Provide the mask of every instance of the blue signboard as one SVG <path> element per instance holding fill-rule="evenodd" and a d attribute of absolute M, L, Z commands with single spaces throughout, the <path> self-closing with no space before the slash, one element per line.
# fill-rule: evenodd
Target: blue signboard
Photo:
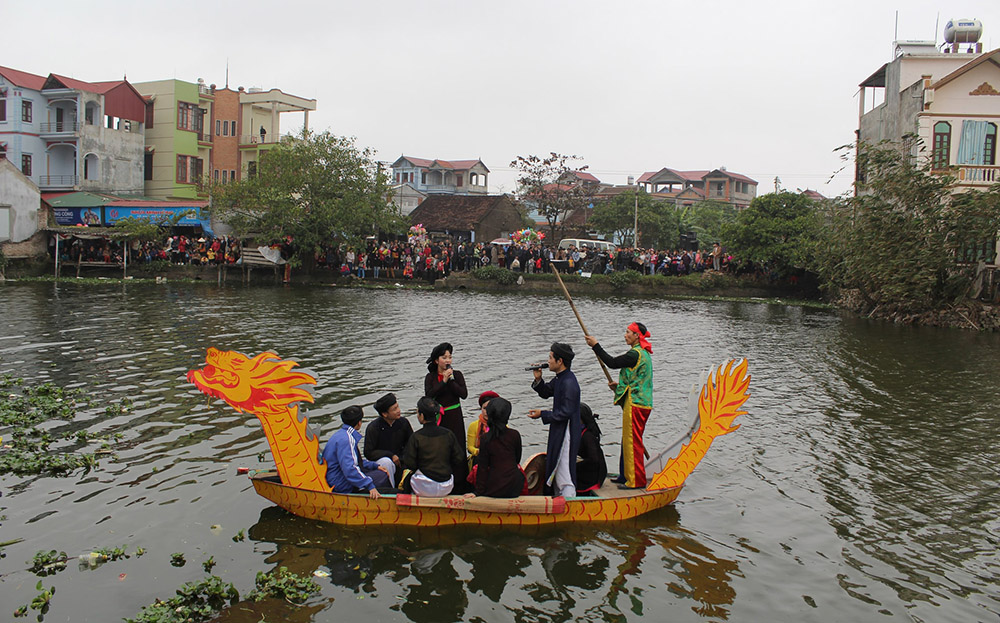
<path fill-rule="evenodd" d="M 150 220 L 154 222 L 170 221 L 179 213 L 185 215 L 175 224 L 183 226 L 202 226 L 199 207 L 118 207 L 106 206 L 105 211 L 105 223 L 110 226 L 122 218 L 133 218 Z"/>
<path fill-rule="evenodd" d="M 53 210 L 55 221 L 60 225 L 77 226 L 83 225 L 92 226 L 100 226 L 104 224 L 101 217 L 102 207 L 72 207 L 66 208 L 54 207 Z"/>

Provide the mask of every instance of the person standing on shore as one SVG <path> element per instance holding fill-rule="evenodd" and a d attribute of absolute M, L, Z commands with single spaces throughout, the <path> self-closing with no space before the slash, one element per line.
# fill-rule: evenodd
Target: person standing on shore
<path fill-rule="evenodd" d="M 648 340 L 651 335 L 643 324 L 634 322 L 627 327 L 624 336 L 626 344 L 630 347 L 629 351 L 617 357 L 610 356 L 592 335 L 584 336 L 587 343 L 607 367 L 620 370 L 619 381 L 608 383 L 614 391 L 614 403 L 622 407 L 623 412 L 622 429 L 622 449 L 619 478 L 615 480 L 624 488 L 644 488 L 647 483 L 645 468 L 645 449 L 643 441 L 643 433 L 653 405 L 653 398 L 651 346 Z"/>
<path fill-rule="evenodd" d="M 540 419 L 549 426 L 546 460 L 546 490 L 551 490 L 553 494 L 567 498 L 576 496 L 576 457 L 578 453 L 581 434 L 580 403 L 580 387 L 576 376 L 570 369 L 575 354 L 569 344 L 552 343 L 548 359 L 548 369 L 557 375 L 549 382 L 543 382 L 541 369 L 535 369 L 532 387 L 541 398 L 553 398 L 552 410 L 531 409 L 528 414 L 531 419 Z"/>

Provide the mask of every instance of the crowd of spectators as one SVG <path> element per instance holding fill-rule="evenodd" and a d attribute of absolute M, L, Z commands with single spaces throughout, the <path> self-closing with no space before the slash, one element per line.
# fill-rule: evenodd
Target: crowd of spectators
<path fill-rule="evenodd" d="M 713 260 L 718 256 L 718 270 L 724 272 L 734 269 L 732 258 L 720 250 L 701 251 L 640 249 L 624 247 L 614 251 L 572 247 L 562 248 L 540 243 L 512 243 L 507 245 L 461 242 L 454 244 L 449 241 L 369 241 L 363 247 L 330 247 L 317 252 L 314 259 L 317 266 L 360 278 L 423 279 L 431 281 L 454 272 L 464 272 L 491 265 L 522 273 L 549 273 L 553 265 L 561 272 L 584 272 L 607 274 L 617 271 L 634 270 L 644 274 L 684 275 L 713 269 Z"/>
<path fill-rule="evenodd" d="M 240 256 L 240 242 L 234 237 L 213 237 L 201 234 L 198 238 L 181 235 L 174 235 L 159 241 L 126 241 L 102 238 L 73 237 L 61 243 L 59 249 L 60 261 L 70 263 L 78 262 L 118 264 L 123 263 L 123 250 L 128 248 L 128 264 L 147 264 L 158 261 L 164 261 L 180 265 L 233 265 L 238 263 Z M 52 254 L 55 248 L 53 243 Z"/>
<path fill-rule="evenodd" d="M 492 265 L 523 273 L 549 273 L 553 265 L 561 272 L 587 272 L 595 274 L 608 274 L 618 271 L 633 270 L 646 275 L 654 274 L 679 276 L 711 270 L 771 280 L 778 278 L 764 267 L 758 267 L 748 262 L 738 262 L 719 247 L 707 250 L 663 250 L 623 247 L 613 251 L 575 247 L 563 248 L 541 243 L 513 243 L 506 245 L 428 240 L 408 241 L 383 241 L 369 240 L 362 246 L 330 246 L 317 251 L 313 259 L 317 268 L 336 271 L 343 276 L 352 275 L 362 279 L 375 278 L 433 281 L 455 272 L 465 272 Z M 121 264 L 123 247 L 129 246 L 129 265 L 163 262 L 179 265 L 239 265 L 241 245 L 236 237 L 213 237 L 203 234 L 198 236 L 174 235 L 158 241 L 124 241 L 105 239 L 74 238 L 60 244 L 60 262 L 75 262 Z M 290 240 L 280 247 L 285 257 L 296 251 Z"/>

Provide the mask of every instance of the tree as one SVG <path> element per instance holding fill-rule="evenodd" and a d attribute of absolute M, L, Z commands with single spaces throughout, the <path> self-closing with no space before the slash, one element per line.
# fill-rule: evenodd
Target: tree
<path fill-rule="evenodd" d="M 326 132 L 318 134 L 304 131 L 301 135 L 283 140 L 273 149 L 263 153 L 255 177 L 212 187 L 213 207 L 220 219 L 230 225 L 240 237 L 254 236 L 266 243 L 277 243 L 292 237 L 293 264 L 311 263 L 315 251 L 324 245 L 356 242 L 379 231 L 399 233 L 405 230 L 404 221 L 391 201 L 388 174 L 374 161 L 371 149 L 359 149 L 352 138 L 338 137 Z"/>
<path fill-rule="evenodd" d="M 706 200 L 693 205 L 684 207 L 680 212 L 681 228 L 682 232 L 694 232 L 697 236 L 698 240 L 702 247 L 709 245 L 713 242 L 721 239 L 724 226 L 736 220 L 737 210 L 730 204 L 710 200 Z"/>
<path fill-rule="evenodd" d="M 968 190 L 956 194 L 955 177 L 931 173 L 931 163 L 919 160 L 919 138 L 908 136 L 899 144 L 860 145 L 858 149 L 858 170 L 864 173 L 864 181 L 858 183 L 858 195 L 849 199 L 832 203 L 828 209 L 828 239 L 819 258 L 821 274 L 832 286 L 858 291 L 869 309 L 880 306 L 906 312 L 934 310 L 960 300 L 968 295 L 978 259 L 992 262 L 996 252 L 996 236 L 1000 228 L 1000 184 L 985 191 Z"/>
<path fill-rule="evenodd" d="M 636 213 L 638 216 L 639 246 L 650 246 L 660 249 L 675 248 L 679 241 L 680 221 L 672 205 L 665 202 L 655 202 L 643 189 L 637 192 L 631 191 L 619 194 L 597 205 L 588 220 L 588 226 L 605 235 L 611 236 L 627 247 L 633 244 Z"/>
<path fill-rule="evenodd" d="M 740 212 L 732 223 L 722 226 L 722 240 L 729 251 L 739 259 L 751 261 L 760 265 L 767 264 L 769 268 L 783 275 L 795 269 L 807 269 L 814 265 L 821 231 L 820 213 L 814 201 L 800 193 L 780 192 L 756 197 L 749 206 Z"/>
<path fill-rule="evenodd" d="M 523 202 L 534 205 L 537 211 L 547 221 L 550 232 L 550 240 L 559 240 L 565 232 L 565 219 L 574 210 L 586 208 L 592 201 L 595 189 L 593 185 L 576 181 L 569 184 L 569 180 L 575 172 L 587 170 L 587 166 L 571 167 L 567 163 L 582 159 L 577 156 L 559 154 L 552 151 L 548 157 L 543 158 L 533 155 L 518 157 L 509 165 L 519 172 L 518 178 L 519 194 Z"/>

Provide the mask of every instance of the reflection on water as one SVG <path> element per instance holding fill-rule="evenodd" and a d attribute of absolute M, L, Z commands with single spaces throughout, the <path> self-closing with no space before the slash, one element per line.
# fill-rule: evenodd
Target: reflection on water
<path fill-rule="evenodd" d="M 50 578 L 57 589 L 47 620 L 106 621 L 134 616 L 142 605 L 170 596 L 181 583 L 203 578 L 199 562 L 214 555 L 217 574 L 247 592 L 257 572 L 284 566 L 306 576 L 320 570 L 321 593 L 300 608 L 281 602 L 239 603 L 220 620 L 248 623 L 264 620 L 550 621 L 667 619 L 680 621 L 993 620 L 1000 616 L 1000 529 L 994 387 L 1000 362 L 1000 336 L 881 325 L 825 311 L 763 304 L 604 298 L 576 301 L 589 327 L 612 353 L 622 349 L 622 327 L 637 319 L 653 332 L 656 399 L 645 438 L 652 450 L 674 440 L 684 427 L 687 392 L 707 365 L 735 355 L 751 360 L 751 395 L 739 432 L 718 439 L 672 508 L 621 524 L 518 530 L 473 528 L 357 530 L 294 518 L 258 497 L 236 467 L 265 468 L 270 460 L 257 420 L 207 400 L 184 380 L 186 370 L 199 366 L 209 345 L 251 354 L 271 349 L 317 374 L 316 403 L 303 409 L 324 440 L 338 427 L 338 411 L 352 403 L 367 405 L 392 390 L 409 416 L 422 390 L 425 357 L 437 342 L 449 340 L 472 396 L 490 388 L 513 401 L 512 426 L 521 432 L 528 454 L 545 446 L 545 428 L 523 416 L 538 404 L 523 365 L 543 358 L 551 341 L 568 341 L 581 353 L 574 365 L 586 401 L 600 414 L 609 464 L 617 464 L 620 428 L 603 377 L 562 297 L 313 288 L 251 288 L 177 285 L 82 287 L 69 283 L 0 285 L 0 313 L 8 325 L 0 335 L 0 372 L 87 389 L 107 398 L 130 396 L 136 409 L 123 415 L 92 408 L 61 428 L 125 435 L 117 460 L 69 478 L 0 479 L 0 541 L 24 539 L 6 547 L 0 587 L 0 612 L 31 601 L 36 578 L 24 569 L 36 551 L 54 549 L 77 555 L 102 546 L 143 547 L 150 553 L 83 572 L 72 568 Z M 169 554 L 183 550 L 191 562 L 181 569 L 169 566 Z M 244 528 L 250 537 L 243 543 L 229 538 Z"/>
<path fill-rule="evenodd" d="M 493 605 L 486 612 L 500 607 L 518 620 L 575 621 L 584 612 L 587 619 L 617 619 L 624 610 L 640 616 L 654 614 L 643 590 L 632 587 L 630 581 L 641 578 L 648 557 L 654 565 L 665 565 L 675 577 L 664 588 L 691 605 L 692 612 L 716 620 L 726 620 L 735 595 L 729 580 L 738 573 L 738 562 L 722 558 L 678 525 L 678 512 L 671 507 L 632 521 L 606 526 L 579 526 L 518 529 L 455 527 L 444 529 L 380 528 L 376 531 L 330 526 L 292 516 L 275 507 L 264 509 L 247 535 L 255 541 L 276 546 L 267 563 L 306 575 L 320 569 L 323 581 L 347 593 L 375 600 L 390 594 L 398 602 L 390 606 L 414 622 L 461 621 L 473 618 L 469 601 L 480 595 Z M 484 608 L 479 603 L 471 607 L 478 612 Z"/>

